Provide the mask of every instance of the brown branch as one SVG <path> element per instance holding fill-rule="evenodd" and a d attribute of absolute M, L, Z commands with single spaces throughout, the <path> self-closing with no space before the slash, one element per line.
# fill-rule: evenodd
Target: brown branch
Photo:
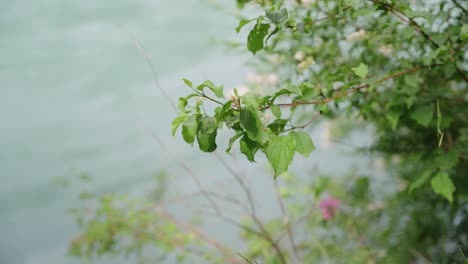
<path fill-rule="evenodd" d="M 158 216 L 174 224 L 180 228 L 186 231 L 193 233 L 196 237 L 219 251 L 225 258 L 225 260 L 232 264 L 244 264 L 235 257 L 233 253 L 222 244 L 203 233 L 193 226 L 179 221 L 175 218 L 165 212 L 162 208 L 157 208 Z"/>
<path fill-rule="evenodd" d="M 362 89 L 367 88 L 371 85 L 368 84 L 361 84 L 359 85 L 354 87 L 346 91 L 341 92 L 331 97 L 320 100 L 303 102 L 297 102 L 282 104 L 278 104 L 278 106 L 284 108 L 289 107 L 293 107 L 301 105 L 314 105 L 325 104 L 345 96 Z M 409 69 L 398 72 L 377 80 L 375 84 L 381 83 L 385 81 L 399 77 L 403 75 L 410 74 L 421 70 L 425 68 L 426 67 L 417 67 Z M 434 66 L 438 66 L 436 65 L 431 65 Z"/>
<path fill-rule="evenodd" d="M 322 113 L 321 111 L 315 115 L 306 123 L 302 125 L 298 126 L 294 126 L 289 129 L 284 130 L 283 132 L 286 132 L 291 131 L 297 129 L 303 129 L 308 126 L 312 123 L 319 118 Z"/>

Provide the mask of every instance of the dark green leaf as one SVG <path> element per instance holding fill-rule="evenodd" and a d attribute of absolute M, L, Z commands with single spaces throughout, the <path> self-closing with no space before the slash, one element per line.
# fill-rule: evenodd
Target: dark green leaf
<path fill-rule="evenodd" d="M 439 155 L 436 159 L 436 163 L 439 168 L 443 170 L 448 170 L 456 166 L 460 152 L 458 149 L 454 148 L 453 148 L 447 153 L 443 153 Z"/>
<path fill-rule="evenodd" d="M 250 32 L 248 36 L 247 45 L 248 50 L 252 52 L 254 55 L 259 51 L 263 49 L 264 45 L 264 39 L 268 33 L 270 26 L 271 25 L 267 24 L 257 23 L 255 27 Z"/>
<path fill-rule="evenodd" d="M 252 108 L 242 108 L 240 112 L 240 124 L 242 128 L 246 131 L 250 139 L 255 140 L 259 132 L 258 125 L 260 121 L 258 117 L 257 110 Z"/>
<path fill-rule="evenodd" d="M 413 119 L 422 126 L 427 127 L 431 121 L 433 117 L 434 108 L 431 103 L 426 105 L 422 105 L 415 107 L 415 108 L 410 114 Z"/>
<path fill-rule="evenodd" d="M 315 146 L 309 134 L 303 131 L 298 131 L 300 132 L 292 131 L 294 132 L 290 132 L 290 136 L 294 139 L 296 148 L 295 150 L 300 154 L 305 157 L 308 157 L 313 150 L 315 150 Z"/>
<path fill-rule="evenodd" d="M 256 152 L 259 150 L 260 146 L 257 142 L 250 140 L 248 136 L 244 135 L 240 141 L 240 151 L 247 157 L 249 161 L 254 162 L 256 162 L 255 161 L 254 157 Z"/>
<path fill-rule="evenodd" d="M 216 142 L 217 130 L 217 126 L 215 118 L 205 116 L 200 119 L 199 123 L 199 127 L 197 135 L 197 139 L 199 146 L 200 150 L 204 151 L 205 152 L 213 152 L 217 147 Z"/>

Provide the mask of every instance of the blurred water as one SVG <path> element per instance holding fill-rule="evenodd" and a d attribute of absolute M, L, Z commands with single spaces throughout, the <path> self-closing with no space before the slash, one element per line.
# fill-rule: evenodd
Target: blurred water
<path fill-rule="evenodd" d="M 181 171 L 174 159 L 186 159 L 202 177 L 202 183 L 210 187 L 227 173 L 209 155 L 203 154 L 170 137 L 170 122 L 175 115 L 165 97 L 153 86 L 150 69 L 132 41 L 129 32 L 142 43 L 154 62 L 160 83 L 174 100 L 187 91 L 179 80 L 187 78 L 199 81 L 208 77 L 217 83 L 223 82 L 228 87 L 241 83 L 245 72 L 242 66 L 243 58 L 222 48 L 210 45 L 212 36 L 220 39 L 233 37 L 236 24 L 235 19 L 221 12 L 216 12 L 201 0 L 185 0 L 171 1 L 155 0 L 123 1 L 119 0 L 79 1 L 45 0 L 17 1 L 2 0 L 0 4 L 0 183 L 0 263 L 73 263 L 73 259 L 65 258 L 68 242 L 76 231 L 72 218 L 64 212 L 77 204 L 76 190 L 59 190 L 50 183 L 55 178 L 70 175 L 70 167 L 94 176 L 93 187 L 97 192 L 137 190 L 152 181 L 152 174 L 164 168 L 176 172 L 172 192 L 177 193 L 192 192 L 196 190 L 192 180 L 185 175 L 176 173 Z M 307 160 L 298 161 L 298 168 L 319 163 L 334 170 L 344 170 L 350 161 L 336 162 L 336 152 L 323 151 L 313 155 L 314 163 Z M 169 144 L 173 154 L 165 153 L 151 138 L 152 133 Z M 243 162 L 235 166 L 251 171 L 254 165 Z M 227 240 L 227 231 L 215 233 L 218 238 Z M 255 179 L 256 183 L 269 182 L 267 177 Z M 273 211 L 273 206 L 265 203 L 265 211 Z M 255 193 L 262 199 L 262 190 Z M 319 130 L 314 136 L 320 138 Z"/>

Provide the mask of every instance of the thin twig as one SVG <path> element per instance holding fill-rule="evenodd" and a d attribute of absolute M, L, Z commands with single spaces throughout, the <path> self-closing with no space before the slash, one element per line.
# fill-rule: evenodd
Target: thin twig
<path fill-rule="evenodd" d="M 286 260 L 283 254 L 282 250 L 279 245 L 272 237 L 256 214 L 254 201 L 251 192 L 248 187 L 243 180 L 243 177 L 238 173 L 218 154 L 214 155 L 228 171 L 236 180 L 239 184 L 247 197 L 251 210 L 250 216 L 259 229 L 262 234 L 264 239 L 270 243 L 277 255 L 280 259 L 281 263 L 287 264 Z"/>
<path fill-rule="evenodd" d="M 181 222 L 172 216 L 166 213 L 163 208 L 158 208 L 158 216 L 174 224 L 180 228 L 193 234 L 199 239 L 203 241 L 209 245 L 220 251 L 225 258 L 226 261 L 233 264 L 242 264 L 242 262 L 235 257 L 234 257 L 232 252 L 223 245 L 217 241 L 213 239 L 197 229 L 197 228 L 191 225 Z"/>
<path fill-rule="evenodd" d="M 294 235 L 290 222 L 290 218 L 283 200 L 280 194 L 278 184 L 276 180 L 273 180 L 274 184 L 275 193 L 278 201 L 279 206 L 283 216 L 286 228 L 293 253 L 298 263 L 302 263 L 302 261 L 297 249 L 294 237 Z"/>
<path fill-rule="evenodd" d="M 137 40 L 131 32 L 123 28 L 120 29 L 125 32 L 131 39 L 134 45 L 143 57 L 151 70 L 153 83 L 155 87 L 161 91 L 166 98 L 170 98 L 170 97 L 166 90 L 159 84 L 158 77 L 156 72 L 155 67 L 149 55 L 143 47 L 141 43 Z M 172 100 L 168 100 L 169 103 L 175 112 L 178 112 L 178 108 Z"/>
<path fill-rule="evenodd" d="M 359 85 L 354 87 L 346 91 L 344 91 L 333 96 L 321 100 L 301 102 L 297 102 L 282 104 L 276 104 L 280 107 L 286 108 L 287 107 L 293 107 L 301 105 L 314 105 L 325 104 L 332 101 L 360 90 L 366 88 L 367 88 L 371 85 L 368 84 L 361 84 Z M 375 84 L 381 83 L 390 79 L 396 78 L 401 76 L 404 75 L 413 73 L 421 70 L 425 68 L 423 67 L 416 67 L 410 69 L 404 70 L 390 75 L 380 79 L 375 82 Z M 432 65 L 435 66 L 437 65 Z"/>

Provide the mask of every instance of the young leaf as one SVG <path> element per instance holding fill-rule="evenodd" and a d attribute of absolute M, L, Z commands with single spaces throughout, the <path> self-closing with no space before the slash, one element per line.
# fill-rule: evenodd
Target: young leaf
<path fill-rule="evenodd" d="M 266 11 L 266 17 L 273 23 L 278 26 L 279 26 L 285 23 L 288 19 L 288 12 L 286 8 L 283 8 L 279 11 Z"/>
<path fill-rule="evenodd" d="M 366 64 L 362 63 L 361 63 L 356 67 L 350 69 L 355 73 L 355 74 L 365 80 L 368 73 L 368 66 Z"/>
<path fill-rule="evenodd" d="M 182 127 L 182 134 L 183 138 L 187 143 L 192 144 L 193 144 L 195 137 L 197 133 L 198 127 L 198 119 L 196 115 L 191 115 L 193 116 L 188 116 L 185 120 Z"/>
<path fill-rule="evenodd" d="M 278 118 L 281 118 L 282 113 L 280 107 L 276 105 L 271 105 L 270 108 L 274 116 Z"/>
<path fill-rule="evenodd" d="M 173 121 L 171 125 L 172 131 L 172 135 L 174 136 L 178 128 L 184 121 L 187 115 L 186 113 L 182 112 L 181 112 L 178 117 L 176 117 Z"/>
<path fill-rule="evenodd" d="M 264 45 L 264 39 L 267 34 L 270 27 L 270 25 L 268 24 L 257 23 L 255 27 L 251 30 L 248 36 L 247 45 L 248 50 L 252 52 L 254 55 L 259 51 L 263 49 Z"/>
<path fill-rule="evenodd" d="M 308 157 L 313 150 L 315 150 L 315 146 L 309 134 L 303 131 L 296 132 L 294 131 L 290 133 L 290 136 L 294 139 L 296 147 L 296 151 L 300 154 L 305 157 Z"/>
<path fill-rule="evenodd" d="M 217 147 L 215 140 L 216 140 L 217 132 L 217 126 L 215 118 L 206 116 L 202 118 L 201 118 L 198 124 L 199 127 L 197 135 L 197 139 L 199 146 L 200 150 L 204 151 L 205 152 L 213 152 Z"/>
<path fill-rule="evenodd" d="M 432 188 L 434 192 L 444 197 L 451 202 L 453 201 L 453 194 L 455 190 L 455 187 L 452 181 L 449 176 L 446 172 L 439 172 L 432 178 L 431 183 Z"/>
<path fill-rule="evenodd" d="M 288 136 L 279 136 L 271 138 L 266 149 L 265 148 L 265 153 L 269 162 L 272 166 L 275 174 L 276 179 L 281 173 L 286 172 L 293 158 L 295 149 L 296 148 L 296 144 L 294 140 L 291 136 L 287 135 Z"/>
<path fill-rule="evenodd" d="M 213 84 L 213 82 L 207 80 L 202 84 L 197 87 L 198 90 L 203 90 L 204 87 L 208 87 L 218 98 L 224 98 L 223 90 L 223 86 L 217 86 Z"/>
<path fill-rule="evenodd" d="M 256 152 L 259 150 L 260 146 L 258 143 L 249 139 L 248 136 L 244 135 L 240 141 L 240 151 L 247 157 L 250 162 L 255 162 L 255 161 L 254 157 Z"/>
<path fill-rule="evenodd" d="M 344 0 L 345 3 L 349 5 L 355 10 L 357 10 L 362 3 L 362 0 Z"/>
<path fill-rule="evenodd" d="M 433 115 L 434 107 L 430 104 L 426 105 L 421 105 L 416 107 L 410 114 L 413 119 L 422 126 L 427 127 L 431 121 L 433 117 Z"/>
<path fill-rule="evenodd" d="M 402 114 L 402 113 L 400 110 L 396 109 L 391 109 L 393 110 L 389 110 L 385 115 L 388 121 L 390 122 L 390 125 L 394 131 L 397 126 L 399 121 L 399 119 Z"/>
<path fill-rule="evenodd" d="M 193 84 L 190 80 L 186 79 L 183 79 L 184 83 L 188 86 L 192 88 L 193 88 Z"/>

